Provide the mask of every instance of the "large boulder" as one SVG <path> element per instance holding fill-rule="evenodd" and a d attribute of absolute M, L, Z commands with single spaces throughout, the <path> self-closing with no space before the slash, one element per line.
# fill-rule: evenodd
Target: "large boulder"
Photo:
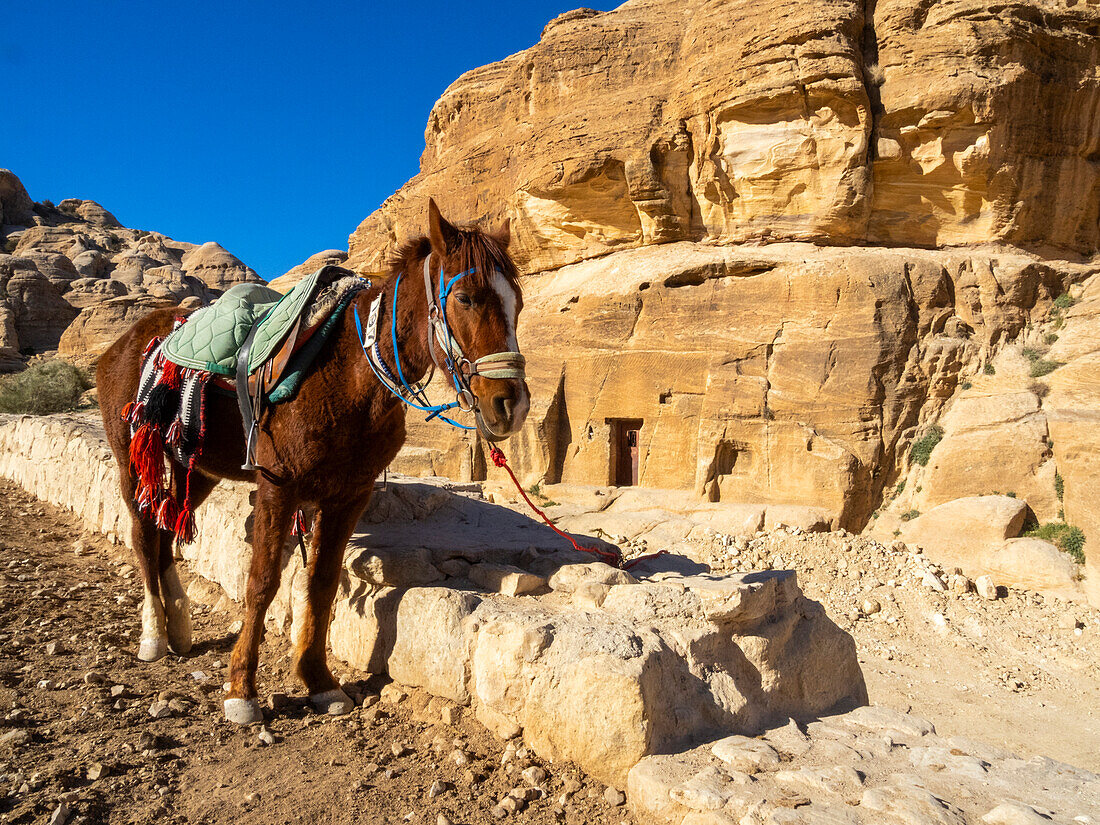
<path fill-rule="evenodd" d="M 34 204 L 19 178 L 9 170 L 0 168 L 0 227 L 7 225 L 24 227 L 34 224 Z"/>
<path fill-rule="evenodd" d="M 235 256 L 230 253 L 217 243 L 211 241 L 187 252 L 182 259 L 182 273 L 198 278 L 210 288 L 223 291 L 236 283 L 249 282 L 262 282 L 258 275 Z"/>
<path fill-rule="evenodd" d="M 1028 515 L 1026 502 L 1002 494 L 961 498 L 939 505 L 911 520 L 902 530 L 903 541 L 922 546 L 934 560 L 940 563 L 970 567 L 992 547 L 1000 547 L 1006 539 L 1019 537 Z"/>

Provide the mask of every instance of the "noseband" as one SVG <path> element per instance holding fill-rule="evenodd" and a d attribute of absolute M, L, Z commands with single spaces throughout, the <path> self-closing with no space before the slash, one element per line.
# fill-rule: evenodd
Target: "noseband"
<path fill-rule="evenodd" d="M 455 284 L 461 279 L 475 272 L 471 268 L 447 280 L 442 266 L 439 273 L 438 300 L 432 288 L 430 252 L 424 261 L 423 273 L 428 309 L 427 343 L 433 364 L 427 376 L 411 386 L 403 376 L 396 331 L 398 289 L 403 272 L 396 277 L 391 315 L 391 334 L 396 370 L 396 377 L 383 359 L 378 343 L 378 330 L 384 293 L 380 293 L 371 304 L 366 334 L 363 329 L 357 307 L 354 314 L 361 345 L 377 378 L 389 391 L 407 405 L 429 414 L 426 420 L 438 417 L 445 422 L 463 430 L 477 430 L 490 442 L 500 441 L 507 437 L 493 432 L 483 420 L 479 400 L 469 384 L 473 377 L 521 380 L 525 378 L 525 357 L 517 351 L 502 351 L 481 357 L 472 362 L 466 357 L 460 344 L 450 331 L 446 309 L 446 300 Z M 437 368 L 451 379 L 456 395 L 455 402 L 436 405 L 430 403 L 424 393 Z M 461 424 L 442 414 L 455 408 L 475 414 L 476 428 Z M 441 362 L 433 342 L 443 354 Z"/>

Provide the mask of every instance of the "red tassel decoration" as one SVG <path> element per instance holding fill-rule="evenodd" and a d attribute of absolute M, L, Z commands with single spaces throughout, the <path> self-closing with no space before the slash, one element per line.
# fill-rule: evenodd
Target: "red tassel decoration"
<path fill-rule="evenodd" d="M 165 496 L 158 508 L 157 507 L 156 520 L 157 526 L 162 529 L 174 532 L 177 524 L 178 514 L 176 511 L 175 503 L 171 496 Z"/>
<path fill-rule="evenodd" d="M 144 361 L 155 348 L 164 340 L 164 336 L 155 337 L 150 340 L 143 351 L 142 360 Z"/>
<path fill-rule="evenodd" d="M 147 487 L 154 495 L 164 489 L 164 443 L 162 434 L 151 424 L 146 423 L 141 425 L 134 434 L 130 447 L 130 465 L 138 479 L 140 486 Z"/>
<path fill-rule="evenodd" d="M 182 427 L 180 419 L 178 417 L 173 420 L 165 436 L 166 443 L 170 444 L 174 446 L 178 446 L 182 435 Z"/>
<path fill-rule="evenodd" d="M 195 522 L 194 513 L 190 506 L 189 502 L 185 502 L 180 511 L 174 526 L 174 531 L 178 543 L 183 544 L 187 544 L 194 541 L 195 528 Z"/>
<path fill-rule="evenodd" d="M 182 367 L 165 358 L 161 376 L 158 383 L 175 390 L 179 390 L 182 383 Z"/>

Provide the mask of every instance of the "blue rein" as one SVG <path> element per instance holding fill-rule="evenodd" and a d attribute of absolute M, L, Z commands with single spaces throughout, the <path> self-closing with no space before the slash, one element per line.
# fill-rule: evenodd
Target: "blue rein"
<path fill-rule="evenodd" d="M 379 365 L 386 375 L 380 373 L 368 351 L 357 304 L 354 308 L 355 323 L 362 350 L 367 356 L 367 362 L 382 384 L 397 398 L 408 406 L 428 414 L 426 422 L 436 418 L 458 429 L 469 431 L 478 429 L 455 421 L 442 414 L 459 406 L 458 401 L 435 405 L 429 403 L 421 390 L 414 390 L 408 383 L 403 374 L 396 331 L 398 291 L 403 272 L 396 277 L 391 312 L 391 336 L 397 377 L 391 373 L 383 360 L 377 339 L 374 344 L 374 353 Z M 451 338 L 446 313 L 446 299 L 457 280 L 476 271 L 472 268 L 453 277 L 445 283 L 442 268 L 440 272 L 439 286 L 440 292 L 439 302 L 442 309 L 443 323 L 449 342 Z M 463 390 L 456 376 L 457 366 L 447 345 L 445 355 L 452 382 L 457 392 Z M 391 385 L 399 382 L 408 394 L 407 398 L 393 389 Z M 433 346 L 433 341 L 429 340 L 428 347 Z"/>

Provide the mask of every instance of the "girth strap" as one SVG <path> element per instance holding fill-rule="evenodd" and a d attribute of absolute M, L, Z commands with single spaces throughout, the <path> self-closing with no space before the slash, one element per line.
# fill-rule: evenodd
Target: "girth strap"
<path fill-rule="evenodd" d="M 236 392 L 245 435 L 245 462 L 241 469 L 250 470 L 258 469 L 254 463 L 257 420 L 260 410 L 258 409 L 262 395 L 261 382 L 257 382 L 257 396 L 254 402 L 249 393 L 249 355 L 258 330 L 267 313 L 255 321 L 237 355 L 236 368 Z"/>

